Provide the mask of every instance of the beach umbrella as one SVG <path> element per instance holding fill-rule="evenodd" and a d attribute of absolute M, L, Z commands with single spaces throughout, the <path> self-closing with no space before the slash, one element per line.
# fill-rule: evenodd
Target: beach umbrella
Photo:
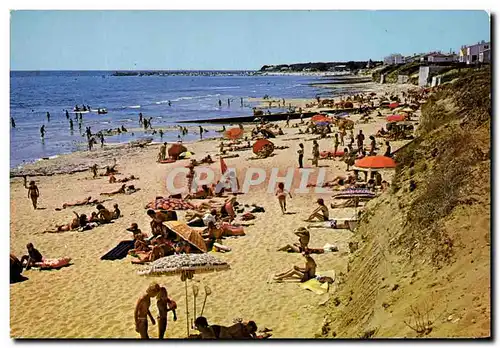
<path fill-rule="evenodd" d="M 367 156 L 363 158 L 356 161 L 355 164 L 356 167 L 365 168 L 393 168 L 397 167 L 395 162 L 392 158 L 384 156 Z"/>
<path fill-rule="evenodd" d="M 203 252 L 207 252 L 207 248 L 205 243 L 199 232 L 198 232 L 189 226 L 183 221 L 166 221 L 164 223 L 166 227 L 175 233 L 175 234 L 188 243 L 199 251 Z"/>
<path fill-rule="evenodd" d="M 394 102 L 389 104 L 389 108 L 394 109 L 398 107 L 399 105 L 399 103 L 398 102 Z"/>
<path fill-rule="evenodd" d="M 311 119 L 312 122 L 317 123 L 322 122 L 326 122 L 330 123 L 332 122 L 331 118 L 330 118 L 326 116 L 321 114 L 316 114 L 318 115 L 314 115 Z"/>
<path fill-rule="evenodd" d="M 274 144 L 270 141 L 266 139 L 258 139 L 253 145 L 252 150 L 253 148 L 253 153 L 259 156 L 260 157 L 268 157 L 274 150 Z"/>
<path fill-rule="evenodd" d="M 406 117 L 405 115 L 390 115 L 386 117 L 386 120 L 389 122 L 396 122 L 403 121 L 407 118 Z"/>
<path fill-rule="evenodd" d="M 181 144 L 172 144 L 168 150 L 168 154 L 170 158 L 171 157 L 177 159 L 181 153 L 186 152 L 187 150 L 187 148 Z"/>
<path fill-rule="evenodd" d="M 411 108 L 409 107 L 405 107 L 407 108 L 402 109 L 402 112 L 413 112 L 415 111 Z"/>
<path fill-rule="evenodd" d="M 236 127 L 228 130 L 224 133 L 225 137 L 232 140 L 240 138 L 243 136 L 244 131 L 242 128 Z"/>
<path fill-rule="evenodd" d="M 187 334 L 189 337 L 189 315 L 188 300 L 187 279 L 192 279 L 195 274 L 206 273 L 210 272 L 227 270 L 231 267 L 224 261 L 220 260 L 213 256 L 207 253 L 201 254 L 182 254 L 166 256 L 155 261 L 138 272 L 139 275 L 154 276 L 168 276 L 180 274 L 181 278 L 185 285 L 186 313 L 186 322 Z"/>

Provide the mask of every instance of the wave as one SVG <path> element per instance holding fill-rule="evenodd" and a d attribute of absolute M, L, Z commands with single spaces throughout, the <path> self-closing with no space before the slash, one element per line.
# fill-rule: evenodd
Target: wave
<path fill-rule="evenodd" d="M 163 104 L 167 104 L 169 101 L 174 102 L 186 100 L 201 99 L 213 97 L 218 97 L 222 95 L 220 94 L 210 94 L 206 95 L 200 96 L 195 96 L 179 97 L 174 99 L 158 101 L 154 103 L 158 105 Z"/>
<path fill-rule="evenodd" d="M 216 90 L 225 89 L 238 89 L 242 87 L 238 86 L 221 86 L 219 87 L 209 87 L 206 89 L 212 89 Z"/>
<path fill-rule="evenodd" d="M 128 106 L 124 107 L 127 108 L 136 109 L 141 108 L 141 105 L 133 105 L 132 106 Z"/>

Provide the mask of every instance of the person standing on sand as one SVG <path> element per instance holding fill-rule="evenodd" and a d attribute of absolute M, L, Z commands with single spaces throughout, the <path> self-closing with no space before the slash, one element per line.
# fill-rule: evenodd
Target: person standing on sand
<path fill-rule="evenodd" d="M 345 146 L 344 141 L 344 137 L 346 136 L 346 132 L 345 128 L 341 128 L 340 131 L 340 144 L 341 146 Z"/>
<path fill-rule="evenodd" d="M 304 150 L 304 146 L 301 142 L 299 145 L 299 150 L 297 151 L 298 155 L 298 158 L 299 168 L 303 168 L 303 162 Z"/>
<path fill-rule="evenodd" d="M 139 114 L 139 124 L 142 125 L 143 123 L 143 116 L 141 112 Z"/>
<path fill-rule="evenodd" d="M 44 138 L 45 132 L 45 127 L 43 124 L 40 129 L 41 138 Z"/>
<path fill-rule="evenodd" d="M 283 182 L 279 182 L 281 183 L 278 183 L 278 188 L 275 194 L 278 198 L 282 214 L 285 214 L 286 212 L 286 194 L 287 196 L 287 192 L 291 199 L 292 198 L 291 193 L 286 191 L 285 191 Z"/>
<path fill-rule="evenodd" d="M 93 174 L 93 179 L 96 179 L 98 175 L 98 171 L 97 164 L 95 164 L 90 168 Z"/>
<path fill-rule="evenodd" d="M 16 128 L 16 125 L 13 117 L 11 117 L 11 124 L 12 128 Z"/>
<path fill-rule="evenodd" d="M 370 136 L 369 139 L 371 140 L 370 145 L 370 151 L 369 155 L 371 156 L 375 155 L 376 145 L 376 141 L 374 136 Z"/>
<path fill-rule="evenodd" d="M 313 166 L 314 164 L 317 168 L 318 167 L 318 163 L 320 155 L 319 149 L 319 145 L 316 140 L 313 140 L 313 147 L 312 151 L 313 159 Z"/>
<path fill-rule="evenodd" d="M 169 311 L 173 311 L 173 320 L 175 321 L 177 320 L 176 311 L 177 306 L 175 301 L 171 300 L 168 296 L 167 288 L 161 287 L 159 292 L 157 296 L 157 306 L 159 315 L 157 316 L 158 323 L 159 339 L 163 339 L 167 328 L 167 315 Z"/>
<path fill-rule="evenodd" d="M 359 133 L 356 138 L 357 139 L 357 143 L 358 151 L 359 153 L 363 153 L 364 147 L 364 143 L 365 137 L 361 129 L 359 132 Z"/>
<path fill-rule="evenodd" d="M 286 123 L 286 127 L 289 127 L 290 117 L 290 115 L 287 115 Z"/>
<path fill-rule="evenodd" d="M 36 211 L 37 208 L 37 201 L 40 195 L 39 190 L 35 183 L 35 181 L 30 181 L 30 183 L 28 189 L 28 199 L 29 197 L 32 201 L 33 206 Z"/>
<path fill-rule="evenodd" d="M 161 160 L 165 160 L 166 158 L 166 153 L 167 143 L 165 142 L 160 148 L 160 154 Z"/>
<path fill-rule="evenodd" d="M 304 123 L 303 119 L 303 115 L 301 112 L 300 117 L 300 123 L 303 124 Z"/>
<path fill-rule="evenodd" d="M 339 138 L 338 133 L 335 133 L 334 138 L 334 151 L 333 155 L 335 159 L 335 157 L 339 146 L 340 141 L 339 143 Z"/>
<path fill-rule="evenodd" d="M 156 283 L 152 283 L 147 289 L 145 294 L 139 298 L 136 305 L 134 313 L 135 327 L 136 325 L 135 331 L 141 335 L 141 339 L 149 339 L 148 332 L 148 316 L 154 326 L 155 325 L 155 321 L 151 313 L 149 308 L 151 304 L 151 298 L 157 296 L 160 291 L 160 286 Z"/>
<path fill-rule="evenodd" d="M 200 140 L 203 139 L 203 129 L 201 125 L 199 126 L 200 134 Z"/>
<path fill-rule="evenodd" d="M 50 122 L 50 113 L 48 112 L 46 113 L 47 121 Z"/>

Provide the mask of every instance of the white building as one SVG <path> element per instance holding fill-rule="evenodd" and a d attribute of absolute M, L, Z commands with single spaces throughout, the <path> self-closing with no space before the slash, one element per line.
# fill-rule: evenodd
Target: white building
<path fill-rule="evenodd" d="M 391 54 L 391 55 L 384 58 L 384 65 L 391 65 L 400 64 L 404 64 L 404 57 L 400 54 Z"/>
<path fill-rule="evenodd" d="M 485 42 L 484 40 L 476 44 L 467 46 L 461 46 L 459 53 L 459 61 L 463 63 L 470 64 L 476 64 L 480 62 L 485 62 L 485 63 L 490 61 L 490 50 L 491 52 L 490 42 Z"/>
<path fill-rule="evenodd" d="M 427 56 L 427 61 L 431 63 L 451 62 L 455 61 L 455 55 L 453 54 L 447 55 L 439 53 L 434 53 Z"/>

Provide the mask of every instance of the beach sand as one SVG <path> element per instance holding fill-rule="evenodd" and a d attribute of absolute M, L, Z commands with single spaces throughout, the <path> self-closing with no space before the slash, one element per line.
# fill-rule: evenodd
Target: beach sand
<path fill-rule="evenodd" d="M 48 258 L 68 256 L 74 260 L 72 266 L 52 271 L 29 270 L 22 273 L 30 279 L 10 286 L 11 336 L 25 338 L 138 338 L 134 322 L 135 303 L 151 282 L 155 281 L 167 287 L 169 294 L 178 304 L 178 320 L 174 323 L 170 315 L 166 337 L 186 338 L 184 285 L 179 276 L 153 278 L 136 275 L 141 266 L 131 264 L 131 257 L 115 261 L 101 261 L 100 257 L 123 240 L 131 239 L 131 233 L 124 230 L 136 221 L 142 230 L 149 233 L 149 218 L 145 212 L 145 205 L 159 195 L 168 196 L 164 181 L 167 174 L 174 166 L 187 165 L 187 160 L 171 164 L 156 164 L 159 145 L 146 147 L 117 158 L 120 176 L 133 174 L 140 179 L 130 183 L 142 189 L 136 193 L 111 197 L 104 205 L 110 209 L 115 202 L 119 204 L 123 217 L 110 224 L 85 232 L 68 232 L 56 234 L 35 234 L 56 225 L 69 222 L 72 218 L 71 210 L 89 215 L 94 207 L 79 207 L 54 211 L 65 202 L 70 202 L 90 196 L 97 198 L 100 192 L 114 190 L 119 184 L 109 184 L 106 177 L 91 179 L 91 171 L 66 175 L 34 177 L 40 190 L 39 210 L 34 211 L 21 178 L 11 178 L 11 195 L 10 250 L 20 258 L 26 252 L 25 245 L 30 242 Z M 335 285 L 323 296 L 300 288 L 299 283 L 267 283 L 270 275 L 304 263 L 300 254 L 277 252 L 277 248 L 297 241 L 293 230 L 308 224 L 303 221 L 315 207 L 317 197 L 324 197 L 328 205 L 333 201 L 330 194 L 297 194 L 287 200 L 288 210 L 294 214 L 282 215 L 276 197 L 262 185 L 237 198 L 241 204 L 255 204 L 265 207 L 266 213 L 255 213 L 256 217 L 245 230 L 246 236 L 226 239 L 224 243 L 232 248 L 231 252 L 215 256 L 228 262 L 232 268 L 227 271 L 196 275 L 193 280 L 200 288 L 197 313 L 201 310 L 205 284 L 211 288 L 204 314 L 210 323 L 231 326 L 233 318 L 256 321 L 259 328 L 270 327 L 275 338 L 311 338 L 319 332 L 324 315 L 324 301 L 335 294 Z M 298 128 L 284 128 L 284 122 L 280 122 L 285 135 L 273 140 L 276 145 L 286 145 L 290 148 L 275 151 L 276 155 L 268 158 L 250 161 L 251 150 L 237 152 L 241 157 L 224 160 L 229 167 L 236 167 L 239 173 L 250 167 L 258 167 L 263 169 L 297 167 L 297 144 L 312 135 L 297 135 Z M 347 230 L 311 229 L 311 247 L 320 248 L 327 243 L 337 245 L 339 251 L 313 256 L 320 271 L 336 270 L 337 275 L 345 273 L 349 254 L 348 243 L 353 233 Z M 186 145 L 198 160 L 209 153 L 216 160 L 218 140 L 207 140 Z M 344 162 L 323 159 L 319 164 L 326 166 L 327 178 L 346 174 Z M 367 138 L 385 124 L 385 118 L 375 117 L 373 123 L 356 125 L 355 133 L 362 129 Z M 305 141 L 305 165 L 310 168 L 312 142 Z M 319 139 L 320 151 L 332 149 L 333 139 Z M 189 282 L 189 308 L 191 319 L 193 310 L 191 282 Z M 379 85 L 378 92 L 406 87 Z M 150 337 L 157 337 L 157 326 L 148 325 Z M 353 214 L 347 210 L 338 212 L 330 210 L 330 215 Z M 152 300 L 151 312 L 157 317 L 156 301 Z M 405 142 L 390 142 L 394 151 Z M 219 161 L 211 165 L 219 173 Z M 360 116 L 354 115 L 350 118 L 357 121 Z M 287 141 L 290 137 L 302 140 Z M 379 143 L 382 152 L 385 147 Z"/>

